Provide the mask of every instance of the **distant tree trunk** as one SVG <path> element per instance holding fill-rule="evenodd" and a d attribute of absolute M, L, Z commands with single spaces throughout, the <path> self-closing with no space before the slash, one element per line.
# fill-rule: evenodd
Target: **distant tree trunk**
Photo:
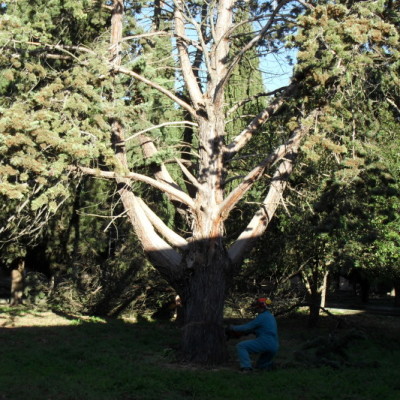
<path fill-rule="evenodd" d="M 395 307 L 400 307 L 400 281 L 398 281 L 394 283 L 394 287 L 395 295 L 394 303 Z"/>
<path fill-rule="evenodd" d="M 11 270 L 11 287 L 10 306 L 14 306 L 22 304 L 23 299 L 24 283 L 24 277 L 25 263 L 24 259 L 18 259 L 16 268 Z"/>
<path fill-rule="evenodd" d="M 329 273 L 327 270 L 324 275 L 321 291 L 321 307 L 325 307 L 326 303 L 326 299 L 328 287 L 328 277 Z"/>
<path fill-rule="evenodd" d="M 363 304 L 367 304 L 369 301 L 370 282 L 368 277 L 364 271 L 360 268 L 354 268 L 350 273 L 348 278 L 353 285 L 354 291 L 357 296 L 360 296 L 360 299 Z"/>
<path fill-rule="evenodd" d="M 368 278 L 362 277 L 360 281 L 360 290 L 361 302 L 364 304 L 368 304 L 369 302 L 370 283 Z"/>
<path fill-rule="evenodd" d="M 307 300 L 309 307 L 309 315 L 308 326 L 313 327 L 317 326 L 319 320 L 320 312 L 321 307 L 325 307 L 325 301 L 327 282 L 328 275 L 328 271 L 326 269 L 322 274 L 316 266 L 314 270 L 310 277 L 302 276 L 305 283 L 307 291 Z"/>
<path fill-rule="evenodd" d="M 321 292 L 317 291 L 318 290 L 313 290 L 312 292 L 308 294 L 309 313 L 308 325 L 309 327 L 313 327 L 317 326 L 319 320 L 321 301 Z"/>

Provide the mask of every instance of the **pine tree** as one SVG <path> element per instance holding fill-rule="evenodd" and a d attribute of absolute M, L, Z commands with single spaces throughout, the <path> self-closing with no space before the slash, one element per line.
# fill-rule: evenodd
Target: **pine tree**
<path fill-rule="evenodd" d="M 397 281 L 394 255 L 398 249 L 398 236 L 394 227 L 398 220 L 398 214 L 395 210 L 398 196 L 398 176 L 396 172 L 395 149 L 398 145 L 397 104 L 399 100 L 398 34 L 394 25 L 390 24 L 393 13 L 390 3 L 382 4 L 364 2 L 348 9 L 344 4 L 321 4 L 313 10 L 318 19 L 319 24 L 309 16 L 304 17 L 297 39 L 300 48 L 298 72 L 312 68 L 312 72 L 307 79 L 313 81 L 317 98 L 325 97 L 328 103 L 324 114 L 319 117 L 315 130 L 303 143 L 300 163 L 304 167 L 297 171 L 291 182 L 293 189 L 287 203 L 297 204 L 290 208 L 291 216 L 279 218 L 280 239 L 283 247 L 280 251 L 284 256 L 278 258 L 283 266 L 292 265 L 291 271 L 300 268 L 310 294 L 310 324 L 315 324 L 318 318 L 324 279 L 329 271 L 348 273 L 353 267 L 370 277 L 390 275 L 393 282 Z M 377 50 L 386 35 L 392 45 L 391 49 Z M 384 18 L 379 24 L 381 30 L 376 30 L 370 23 L 379 16 Z M 317 41 L 304 41 L 306 31 L 308 37 L 318 37 Z M 350 62 L 344 68 L 346 56 Z M 388 258 L 376 255 L 386 253 Z M 335 75 L 342 68 L 343 74 Z"/>

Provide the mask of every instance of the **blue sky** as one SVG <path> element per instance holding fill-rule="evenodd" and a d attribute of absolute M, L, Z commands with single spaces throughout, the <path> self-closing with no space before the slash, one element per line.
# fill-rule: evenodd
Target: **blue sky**
<path fill-rule="evenodd" d="M 270 54 L 264 57 L 261 62 L 261 67 L 263 70 L 263 75 L 265 87 L 266 91 L 271 91 L 283 86 L 289 85 L 292 74 L 294 66 L 289 63 L 286 57 L 289 56 L 295 61 L 296 52 L 292 49 L 285 49 L 279 54 Z"/>

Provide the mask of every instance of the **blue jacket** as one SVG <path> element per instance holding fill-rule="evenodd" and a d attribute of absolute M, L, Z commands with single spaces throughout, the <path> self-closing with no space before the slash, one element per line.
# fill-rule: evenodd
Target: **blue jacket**
<path fill-rule="evenodd" d="M 278 346 L 278 339 L 277 324 L 274 316 L 267 310 L 257 315 L 255 319 L 245 324 L 236 326 L 231 326 L 232 330 L 240 332 L 248 332 L 255 333 L 257 339 L 266 339 L 270 342 L 274 340 Z"/>

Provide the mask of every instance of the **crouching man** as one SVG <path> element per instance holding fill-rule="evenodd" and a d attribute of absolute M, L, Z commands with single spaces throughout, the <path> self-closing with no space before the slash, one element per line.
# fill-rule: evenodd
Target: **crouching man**
<path fill-rule="evenodd" d="M 255 334 L 256 338 L 252 340 L 246 340 L 241 342 L 236 345 L 237 354 L 239 359 L 241 371 L 252 371 L 252 366 L 250 354 L 255 353 L 260 354 L 256 365 L 256 369 L 263 370 L 270 370 L 272 367 L 272 361 L 279 348 L 279 344 L 277 328 L 277 324 L 275 318 L 267 308 L 268 304 L 271 304 L 271 300 L 267 298 L 258 298 L 252 305 L 258 316 L 248 323 L 243 325 L 232 325 L 228 328 L 236 332 L 246 332 Z"/>

